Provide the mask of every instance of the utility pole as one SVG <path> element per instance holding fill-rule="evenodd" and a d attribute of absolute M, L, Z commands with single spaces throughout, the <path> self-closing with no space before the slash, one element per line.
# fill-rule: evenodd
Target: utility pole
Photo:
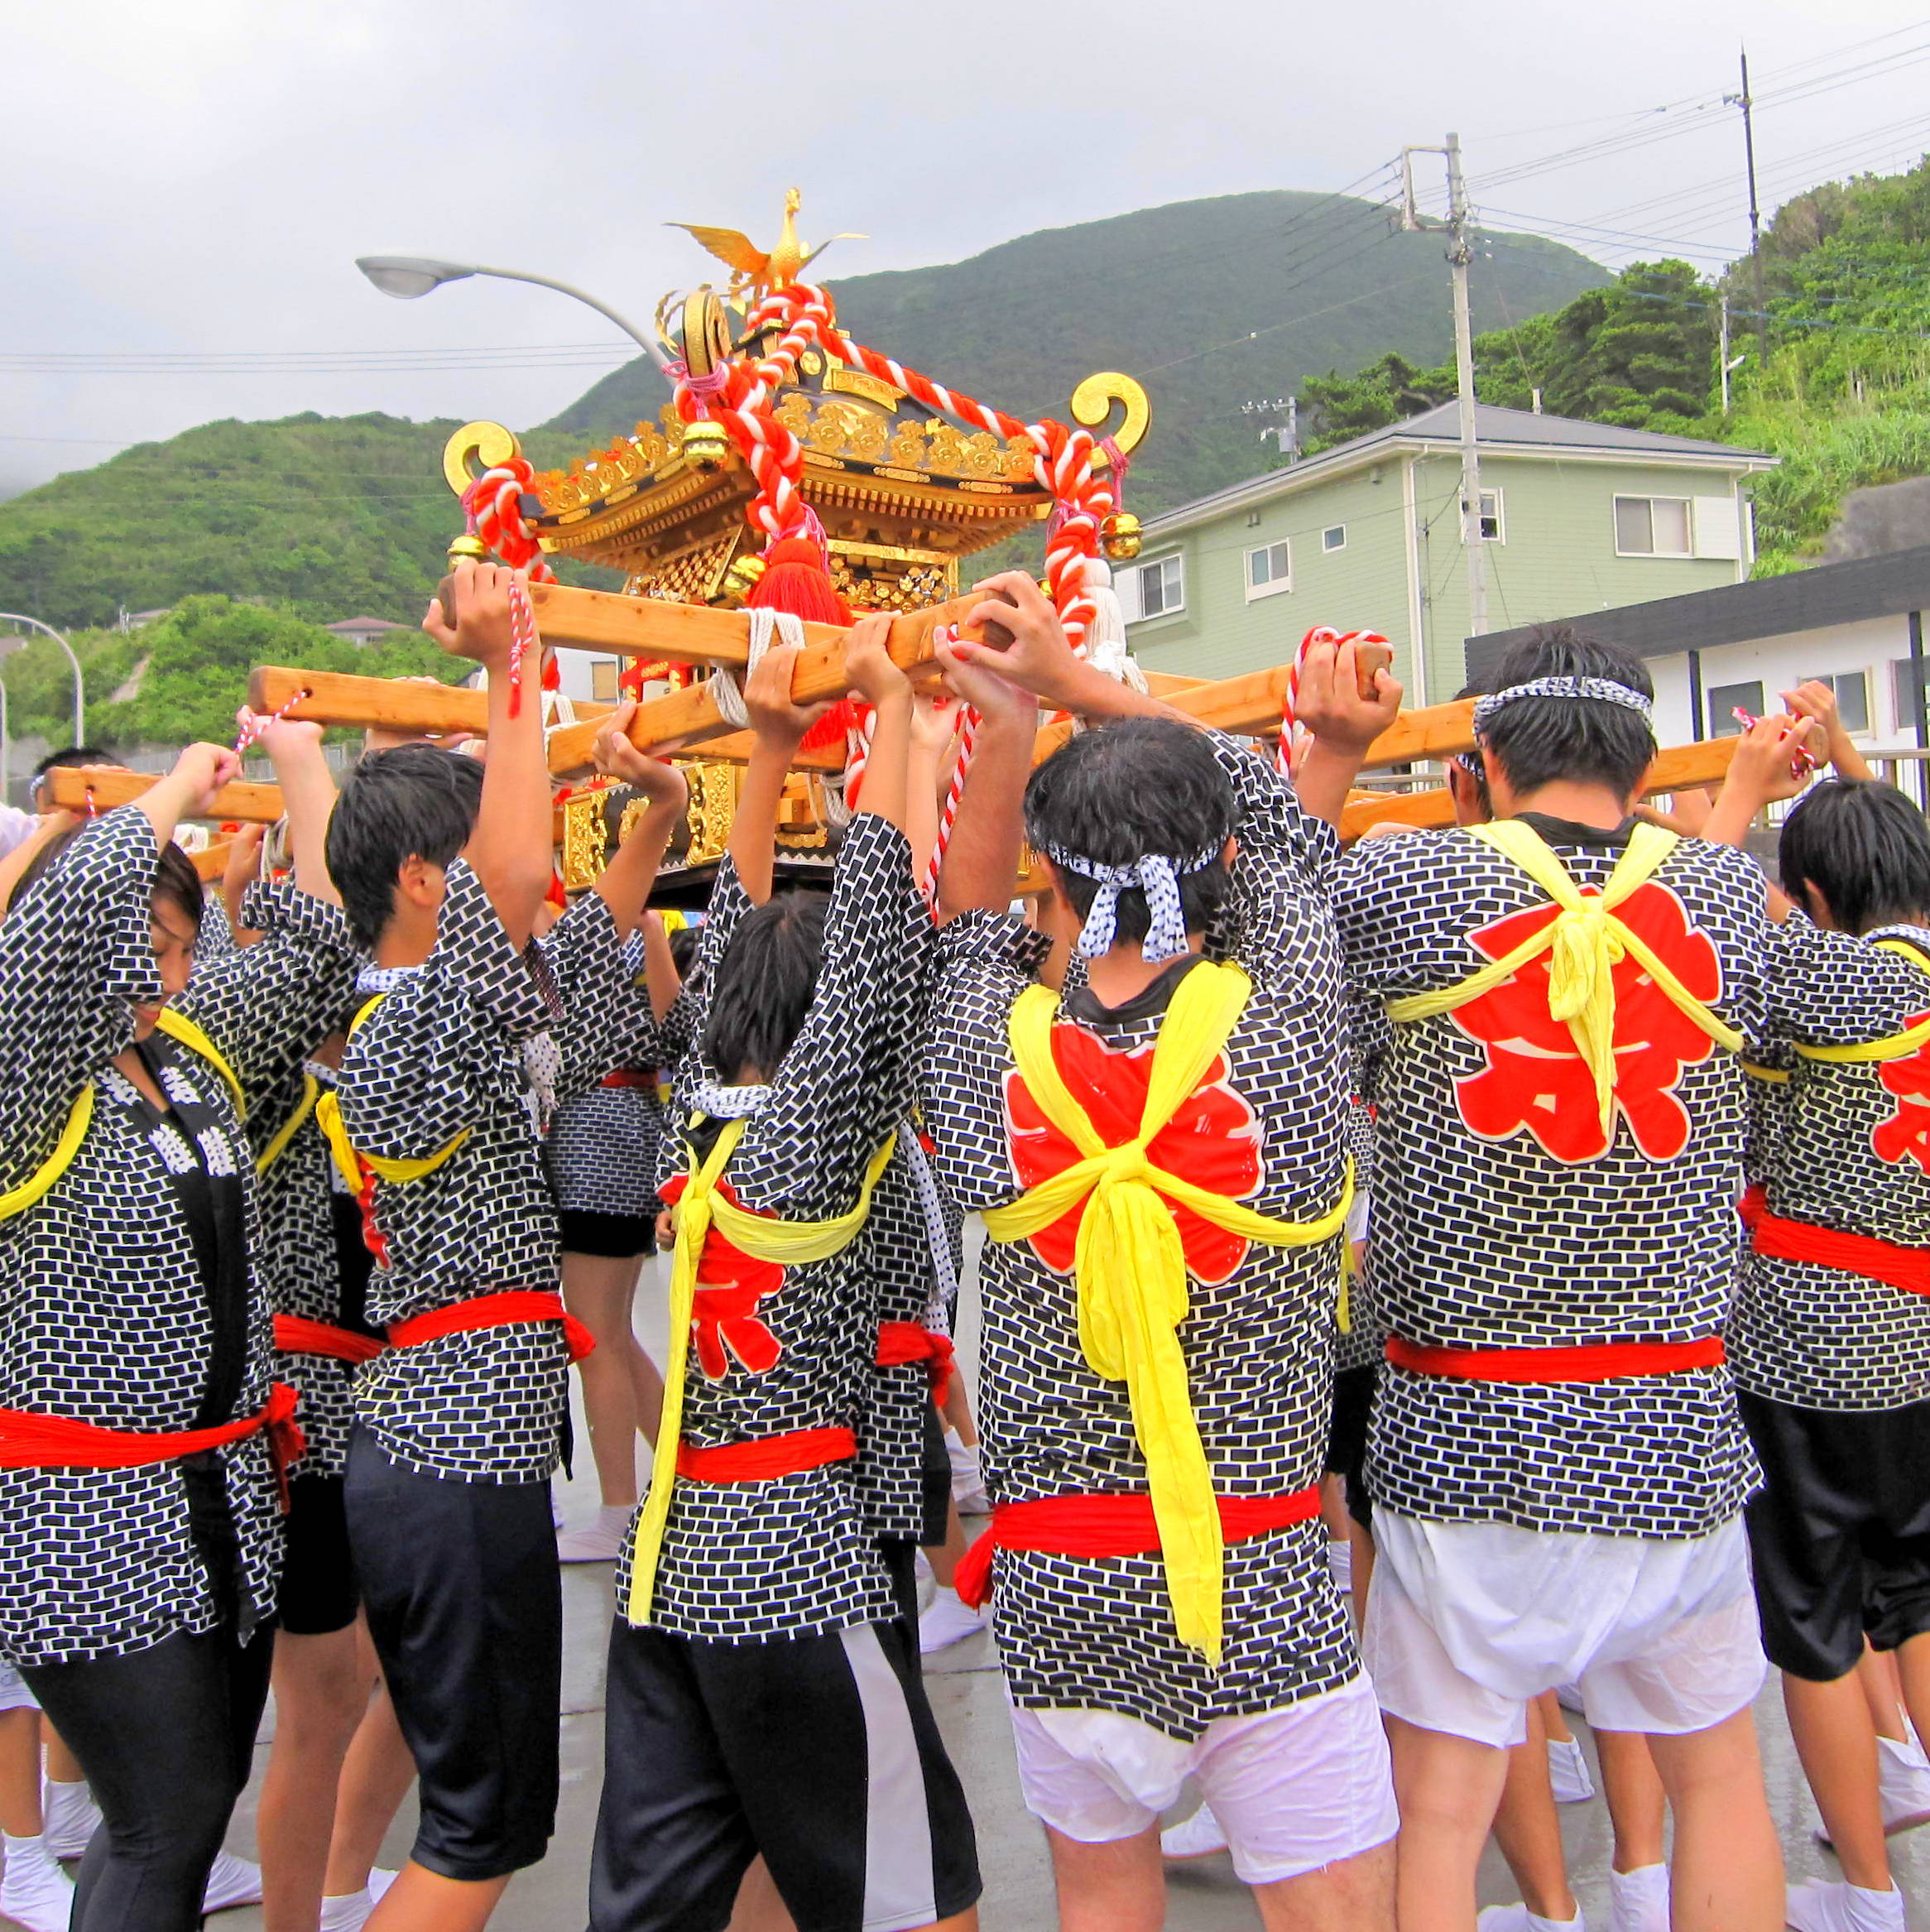
<path fill-rule="evenodd" d="M 1754 292 L 1760 353 L 1766 364 L 1768 352 L 1767 314 L 1764 267 L 1761 251 L 1760 209 L 1753 139 L 1752 98 L 1750 94 L 1746 48 L 1740 50 L 1740 94 L 1727 98 L 1741 110 L 1745 137 Z"/>
<path fill-rule="evenodd" d="M 1449 132 L 1442 148 L 1409 147 L 1403 149 L 1403 228 L 1411 230 L 1446 228 L 1452 280 L 1457 377 L 1462 471 L 1461 488 L 1462 533 L 1467 570 L 1470 635 L 1484 635 L 1488 628 L 1486 565 L 1481 513 L 1481 492 L 1478 447 L 1468 271 L 1472 252 L 1468 208 L 1458 135 Z M 1417 152 L 1443 154 L 1447 161 L 1449 214 L 1446 224 L 1426 219 L 1419 212 L 1414 188 L 1412 156 Z"/>
<path fill-rule="evenodd" d="M 1731 378 L 1733 372 L 1746 358 L 1745 353 L 1730 356 L 1731 338 L 1729 298 L 1724 295 L 1720 297 L 1720 333 L 1719 360 L 1721 411 L 1726 418 L 1731 406 Z"/>

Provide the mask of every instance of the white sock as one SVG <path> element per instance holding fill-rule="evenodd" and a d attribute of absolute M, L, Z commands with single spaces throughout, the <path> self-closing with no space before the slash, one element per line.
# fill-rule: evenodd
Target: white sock
<path fill-rule="evenodd" d="M 1611 1906 L 1611 1932 L 1668 1932 L 1670 1898 L 1668 1867 L 1658 1862 L 1624 1873 L 1611 1867 L 1609 1875 Z"/>
<path fill-rule="evenodd" d="M 353 1893 L 322 1898 L 319 1921 L 319 1932 L 360 1932 L 373 1909 L 367 1887 Z"/>
<path fill-rule="evenodd" d="M 620 1536 L 626 1532 L 636 1505 L 631 1504 L 601 1505 L 598 1512 L 598 1526 L 612 1531 Z"/>
<path fill-rule="evenodd" d="M 3 1848 L 7 1866 L 11 1868 L 17 1858 L 24 1862 L 52 1862 L 46 1850 L 43 1834 L 20 1837 L 0 1833 L 0 1848 Z"/>
<path fill-rule="evenodd" d="M 940 1584 L 935 1585 L 932 1608 L 943 1603 L 963 1608 L 954 1586 L 948 1586 Z"/>

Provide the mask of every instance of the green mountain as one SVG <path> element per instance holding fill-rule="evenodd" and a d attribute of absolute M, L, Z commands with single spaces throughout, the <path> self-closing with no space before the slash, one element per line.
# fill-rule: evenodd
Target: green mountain
<path fill-rule="evenodd" d="M 1438 234 L 1398 233 L 1378 204 L 1308 194 L 1262 193 L 1183 203 L 1020 238 L 956 265 L 843 279 L 828 262 L 842 320 L 855 335 L 940 381 L 1017 415 L 1063 414 L 1073 386 L 1093 371 L 1119 368 L 1143 379 L 1155 401 L 1154 429 L 1134 464 L 1128 501 L 1144 515 L 1255 472 L 1270 449 L 1241 405 L 1289 396 L 1307 375 L 1388 350 L 1433 360 L 1451 343 L 1448 278 Z M 454 423 L 309 415 L 269 423 L 217 422 L 148 445 L 0 504 L 0 604 L 66 627 L 108 624 L 118 611 L 160 608 L 198 592 L 271 600 L 305 618 L 325 620 L 365 613 L 410 622 L 420 613 L 458 522 L 440 473 L 440 449 Z M 1573 250 L 1534 238 L 1494 236 L 1476 273 L 1477 322 L 1485 327 L 1554 307 L 1607 276 Z M 538 464 L 559 464 L 659 410 L 666 392 L 651 365 L 639 358 L 526 439 Z M 609 583 L 607 573 L 574 573 L 579 581 Z"/>
<path fill-rule="evenodd" d="M 847 277 L 829 268 L 840 325 L 852 336 L 940 382 L 1016 416 L 1065 415 L 1073 387 L 1096 370 L 1120 369 L 1142 380 L 1153 401 L 1153 430 L 1133 462 L 1128 500 L 1143 516 L 1237 480 L 1265 466 L 1260 428 L 1281 418 L 1243 413 L 1242 405 L 1289 396 L 1308 375 L 1386 350 L 1432 360 L 1452 347 L 1449 277 L 1438 233 L 1400 232 L 1379 204 L 1280 190 L 1185 202 L 1017 238 L 956 265 Z M 1534 237 L 1488 236 L 1474 280 L 1476 326 L 1490 328 L 1558 305 L 1609 276 L 1573 249 Z M 641 358 L 603 379 L 544 427 L 592 438 L 627 429 L 661 405 L 661 382 Z"/>

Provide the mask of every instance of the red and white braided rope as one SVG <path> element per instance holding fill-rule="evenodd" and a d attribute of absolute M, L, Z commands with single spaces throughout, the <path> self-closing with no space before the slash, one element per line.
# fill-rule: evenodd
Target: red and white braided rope
<path fill-rule="evenodd" d="M 923 887 L 928 899 L 936 901 L 939 873 L 959 809 L 959 805 L 975 751 L 976 736 L 982 716 L 974 708 L 966 704 L 960 716 L 957 749 L 945 798 L 942 805 L 934 846 L 926 869 Z"/>

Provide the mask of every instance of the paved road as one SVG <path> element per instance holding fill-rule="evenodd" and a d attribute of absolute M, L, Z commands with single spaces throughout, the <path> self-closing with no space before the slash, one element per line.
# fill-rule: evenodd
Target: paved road
<path fill-rule="evenodd" d="M 981 1914 L 985 1932 L 1049 1932 L 1056 1924 L 1044 1841 L 1019 1801 L 1001 1682 L 991 1638 L 976 1637 L 932 1660 L 932 1701 L 968 1790 L 977 1827 L 987 1888 Z M 612 1606 L 607 1566 L 576 1566 L 564 1571 L 566 1636 L 562 1800 L 559 1832 L 545 1862 L 517 1877 L 493 1923 L 500 1932 L 581 1932 L 588 1853 L 600 1780 L 604 1646 Z M 1810 1838 L 1816 1821 L 1773 1688 L 1758 1705 L 1773 1802 L 1793 1877 L 1836 1874 L 1832 1862 Z M 1170 1880 L 1168 1925 L 1177 1932 L 1224 1932 L 1259 1925 L 1251 1899 L 1223 1855 L 1177 1868 Z M 1611 1850 L 1606 1810 L 1599 1800 L 1563 1809 L 1572 1884 L 1598 1932 L 1607 1925 L 1606 1869 Z M 1911 1932 L 1930 1932 L 1930 1828 L 1894 1843 L 1899 1882 L 1911 1897 Z M 647 1347 L 661 1360 L 663 1278 L 653 1263 L 638 1298 L 638 1326 Z M 585 1480 L 586 1453 L 575 1483 L 559 1488 L 571 1521 L 583 1521 L 597 1506 L 593 1480 Z M 1481 1896 L 1485 1905 L 1518 1896 L 1491 1847 Z M 252 1853 L 252 1788 L 236 1819 L 229 1845 L 246 1856 Z M 257 1932 L 259 1913 L 234 1910 L 209 1921 L 217 1932 Z M 396 1822 L 386 1862 L 404 1858 L 413 1829 L 412 1805 Z M 809 1775 L 809 1742 L 799 1740 L 799 1772 Z M 961 1353 L 969 1362 L 976 1338 L 967 1324 Z"/>

